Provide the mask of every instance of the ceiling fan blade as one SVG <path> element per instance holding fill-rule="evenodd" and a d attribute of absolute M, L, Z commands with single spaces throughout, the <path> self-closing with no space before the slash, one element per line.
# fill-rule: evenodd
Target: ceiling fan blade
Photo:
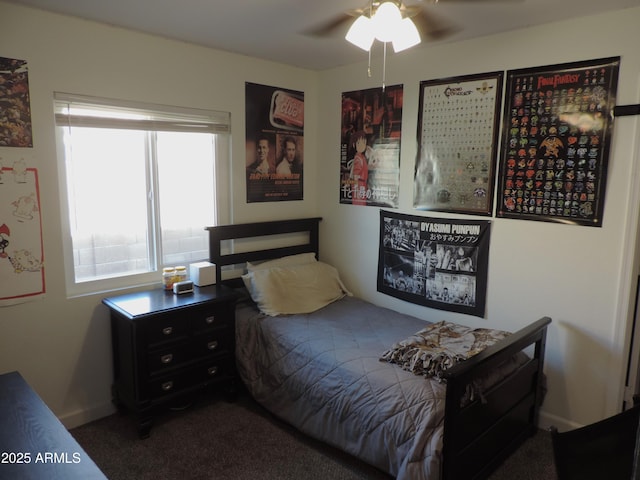
<path fill-rule="evenodd" d="M 434 41 L 443 39 L 457 33 L 460 29 L 452 23 L 433 13 L 428 11 L 424 8 L 416 6 L 405 7 L 405 15 L 411 18 L 423 39 L 429 39 Z"/>
<path fill-rule="evenodd" d="M 363 11 L 361 8 L 356 10 L 351 10 L 338 15 L 324 22 L 311 27 L 303 31 L 305 35 L 321 37 L 336 36 L 340 33 L 345 34 L 357 16 L 361 15 Z"/>
<path fill-rule="evenodd" d="M 428 3 L 433 4 L 442 2 L 445 3 L 471 3 L 469 4 L 478 3 L 521 3 L 526 0 L 429 0 L 423 3 Z"/>

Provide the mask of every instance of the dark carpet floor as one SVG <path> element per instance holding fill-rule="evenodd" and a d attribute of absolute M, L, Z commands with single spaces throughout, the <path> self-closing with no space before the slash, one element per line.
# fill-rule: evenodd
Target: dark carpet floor
<path fill-rule="evenodd" d="M 149 439 L 138 439 L 135 418 L 126 414 L 115 414 L 71 430 L 71 433 L 110 480 L 195 480 L 316 479 L 349 480 L 353 479 L 390 480 L 390 476 L 339 451 L 308 438 L 274 418 L 244 393 L 235 403 L 209 397 L 184 410 L 166 413 L 156 420 Z M 491 476 L 489 480 L 555 480 L 549 432 L 539 431 L 516 452 Z"/>

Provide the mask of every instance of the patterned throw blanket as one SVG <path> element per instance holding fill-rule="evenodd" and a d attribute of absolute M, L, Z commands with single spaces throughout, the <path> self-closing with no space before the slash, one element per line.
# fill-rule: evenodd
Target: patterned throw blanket
<path fill-rule="evenodd" d="M 509 335 L 509 332 L 483 328 L 471 328 L 445 321 L 441 321 L 430 325 L 411 336 L 394 344 L 392 348 L 383 353 L 380 360 L 400 365 L 404 370 L 427 377 L 434 377 L 441 381 L 443 372 L 454 365 L 471 357 Z"/>

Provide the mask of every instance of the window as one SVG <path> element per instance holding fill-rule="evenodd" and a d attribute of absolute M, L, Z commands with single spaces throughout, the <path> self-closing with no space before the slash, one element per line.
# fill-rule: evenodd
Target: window
<path fill-rule="evenodd" d="M 187 264 L 208 259 L 208 236 L 204 227 L 217 224 L 219 200 L 228 194 L 227 181 L 223 180 L 229 160 L 229 113 L 127 103 L 58 93 L 54 96 L 61 171 L 62 204 L 65 244 L 65 261 L 68 293 L 72 295 L 161 281 L 161 267 Z"/>

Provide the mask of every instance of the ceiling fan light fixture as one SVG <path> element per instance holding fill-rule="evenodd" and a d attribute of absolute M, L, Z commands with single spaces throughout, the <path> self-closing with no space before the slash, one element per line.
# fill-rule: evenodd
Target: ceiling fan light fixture
<path fill-rule="evenodd" d="M 375 38 L 373 20 L 365 15 L 360 15 L 354 22 L 348 31 L 345 37 L 346 40 L 360 48 L 366 51 L 370 50 Z"/>
<path fill-rule="evenodd" d="M 414 23 L 410 18 L 403 18 L 401 22 L 400 28 L 398 28 L 392 41 L 394 52 L 400 52 L 421 43 L 421 38 L 417 28 Z"/>
<path fill-rule="evenodd" d="M 401 27 L 402 17 L 401 13 L 397 5 L 391 1 L 386 1 L 377 8 L 375 14 L 372 19 L 373 25 L 373 30 L 375 33 L 375 38 L 382 42 L 388 42 L 393 41 L 400 31 Z"/>

